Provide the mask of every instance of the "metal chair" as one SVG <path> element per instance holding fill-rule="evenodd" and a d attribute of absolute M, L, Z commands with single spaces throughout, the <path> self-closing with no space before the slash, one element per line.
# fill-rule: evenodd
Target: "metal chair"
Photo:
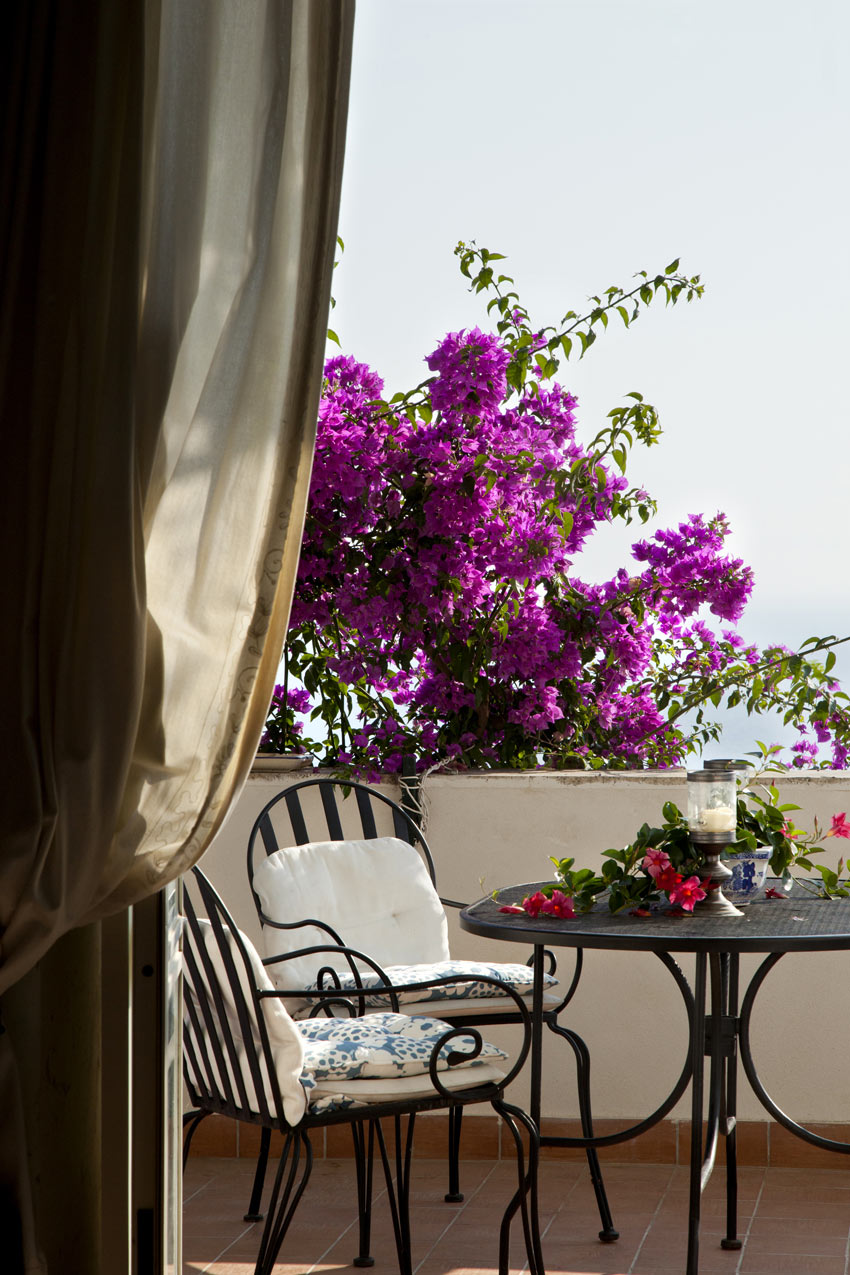
<path fill-rule="evenodd" d="M 247 853 L 248 876 L 268 955 L 267 964 L 284 949 L 295 963 L 288 968 L 302 973 L 302 982 L 282 981 L 286 967 L 279 965 L 273 980 L 292 1000 L 295 1013 L 317 1012 L 319 991 L 324 981 L 351 995 L 361 979 L 351 961 L 328 959 L 316 978 L 305 978 L 298 958 L 306 954 L 311 933 L 324 943 L 363 949 L 381 968 L 388 983 L 446 974 L 438 962 L 449 956 L 446 938 L 435 940 L 429 956 L 404 955 L 408 927 L 419 926 L 424 916 L 445 930 L 445 907 L 461 908 L 464 904 L 437 895 L 435 867 L 431 851 L 413 814 L 377 790 L 361 783 L 321 777 L 303 780 L 281 791 L 264 806 L 251 829 Z M 273 891 L 267 878 L 284 868 L 286 882 L 299 884 L 302 861 L 308 883 L 314 856 L 327 873 L 327 864 L 346 863 L 349 854 L 356 855 L 356 871 L 364 877 L 366 894 L 386 895 L 394 854 L 405 857 L 399 890 L 411 892 L 410 910 L 392 936 L 351 935 L 357 916 L 338 908 L 343 920 L 330 922 L 321 897 L 311 897 L 309 884 L 305 886 L 306 898 L 300 908 L 290 889 Z M 513 998 L 458 996 L 449 999 L 400 1005 L 403 1012 L 433 1014 L 457 1027 L 523 1023 Z M 570 1045 L 575 1059 L 582 1136 L 592 1137 L 589 1052 L 584 1041 L 557 1019 L 576 991 L 581 971 L 580 951 L 570 984 L 563 995 L 550 991 L 544 1004 L 543 1022 Z M 586 1154 L 601 1221 L 600 1240 L 617 1240 L 596 1150 L 588 1147 Z M 458 1104 L 449 1113 L 449 1201 L 461 1201 L 458 1170 L 462 1109 Z M 269 1140 L 263 1140 L 248 1217 L 256 1216 Z M 500 962 L 487 967 L 493 978 L 515 983 L 517 967 Z M 522 998 L 527 1009 L 531 1004 L 531 976 L 529 971 Z M 549 952 L 550 974 L 555 975 L 555 957 Z M 366 1008 L 380 998 L 360 999 Z M 530 1112 L 539 1129 L 540 1111 Z M 309 906 L 320 916 L 303 915 Z M 419 853 L 414 856 L 405 850 L 409 845 Z M 349 875 L 343 889 L 354 886 Z M 383 837 L 391 831 L 394 842 Z"/>
<path fill-rule="evenodd" d="M 197 867 L 184 880 L 184 1075 L 193 1107 L 184 1117 L 184 1167 L 194 1131 L 205 1117 L 216 1112 L 284 1135 L 285 1140 L 255 1267 L 255 1275 L 270 1275 L 313 1166 L 310 1131 L 332 1124 L 349 1123 L 354 1139 L 360 1230 L 358 1265 L 369 1265 L 372 1143 L 377 1140 L 387 1184 L 401 1275 L 412 1275 L 409 1201 L 414 1120 L 418 1112 L 489 1101 L 510 1130 L 516 1148 L 518 1185 L 501 1221 L 498 1270 L 508 1275 L 511 1220 L 520 1210 L 530 1275 L 543 1275 L 537 1219 L 536 1174 L 539 1145 L 535 1126 L 521 1110 L 504 1101 L 504 1090 L 522 1067 L 530 1045 L 530 1018 L 520 998 L 515 996 L 517 1013 L 525 1028 L 518 1061 L 504 1072 L 487 1057 L 495 1052 L 474 1029 L 461 1030 L 435 1020 L 413 1019 L 394 1013 L 379 1017 L 358 1015 L 351 1000 L 344 1005 L 355 1016 L 297 1023 L 287 1014 L 254 947 L 234 924 L 219 896 Z M 394 1166 L 387 1148 L 382 1122 L 391 1119 L 395 1137 Z M 426 995 L 431 986 L 424 984 L 397 990 Z M 397 1047 L 406 1035 L 418 1037 L 405 1053 Z M 326 997 L 338 1013 L 343 1005 L 335 991 Z M 364 1040 L 377 1039 L 371 1073 L 369 1048 Z M 523 1149 L 523 1130 L 530 1141 L 527 1167 Z M 328 1026 L 334 1043 L 326 1047 L 321 1038 Z M 349 1078 L 350 1060 L 357 1074 Z"/>

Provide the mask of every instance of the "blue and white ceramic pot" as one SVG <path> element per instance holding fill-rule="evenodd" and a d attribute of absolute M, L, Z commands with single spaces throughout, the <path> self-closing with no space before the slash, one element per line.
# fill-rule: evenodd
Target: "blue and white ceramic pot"
<path fill-rule="evenodd" d="M 730 882 L 722 888 L 724 896 L 731 902 L 739 907 L 747 904 L 760 895 L 764 887 L 772 851 L 771 847 L 759 847 L 755 850 L 723 855 L 723 861 L 733 874 Z"/>

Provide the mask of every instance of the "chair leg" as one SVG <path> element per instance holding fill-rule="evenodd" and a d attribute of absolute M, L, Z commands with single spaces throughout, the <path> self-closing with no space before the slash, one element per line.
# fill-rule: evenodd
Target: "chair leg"
<path fill-rule="evenodd" d="M 449 1108 L 448 1149 L 449 1183 L 448 1193 L 444 1197 L 447 1203 L 458 1203 L 463 1201 L 464 1197 L 460 1191 L 459 1182 L 459 1166 L 461 1133 L 463 1110 L 462 1106 L 458 1104 Z"/>
<path fill-rule="evenodd" d="M 588 1048 L 583 1039 L 574 1032 L 554 1022 L 549 1022 L 550 1030 L 567 1040 L 573 1050 L 576 1062 L 579 1109 L 583 1137 L 590 1139 L 593 1135 L 590 1086 L 590 1056 Z M 596 1198 L 602 1228 L 599 1233 L 599 1239 L 606 1243 L 615 1242 L 620 1236 L 614 1226 L 596 1148 L 588 1146 L 586 1153 L 591 1181 Z"/>
<path fill-rule="evenodd" d="M 402 1139 L 402 1116 L 394 1116 L 395 1152 L 395 1183 L 380 1121 L 376 1123 L 376 1132 L 384 1169 L 397 1248 L 400 1275 L 412 1275 L 412 1253 L 409 1206 L 410 1194 L 410 1176 L 415 1116 L 412 1112 L 407 1118 L 406 1135 Z"/>
<path fill-rule="evenodd" d="M 272 1275 L 278 1254 L 310 1175 L 313 1157 L 311 1145 L 306 1132 L 287 1134 L 268 1208 L 268 1214 L 253 1275 Z M 299 1179 L 300 1150 L 302 1143 L 304 1148 L 304 1165 Z"/>
<path fill-rule="evenodd" d="M 210 1113 L 206 1111 L 191 1111 L 184 1114 L 183 1119 L 184 1138 L 183 1142 L 182 1163 L 183 1170 L 185 1171 L 192 1139 L 196 1130 L 199 1125 Z"/>
<path fill-rule="evenodd" d="M 368 1141 L 363 1122 L 353 1122 L 351 1127 L 354 1149 L 359 1225 L 359 1253 L 353 1260 L 354 1267 L 370 1267 L 374 1265 L 374 1259 L 369 1253 L 370 1245 L 372 1194 L 372 1179 L 374 1151 L 375 1121 L 368 1121 Z"/>
<path fill-rule="evenodd" d="M 521 1212 L 529 1275 L 545 1275 L 539 1227 L 538 1182 L 539 1148 L 539 1133 L 535 1124 L 522 1110 L 499 1099 L 494 1099 L 491 1104 L 509 1129 L 514 1139 L 517 1163 L 518 1187 L 504 1213 L 500 1229 L 499 1260 L 499 1275 L 508 1275 L 509 1269 L 511 1221 L 519 1208 Z M 526 1171 L 522 1134 L 520 1124 L 527 1134 L 529 1147 L 528 1167 Z"/>
<path fill-rule="evenodd" d="M 248 1222 L 257 1222 L 263 1220 L 264 1214 L 260 1212 L 260 1207 L 271 1141 L 271 1129 L 264 1126 L 261 1130 L 261 1142 L 248 1210 L 242 1219 Z"/>

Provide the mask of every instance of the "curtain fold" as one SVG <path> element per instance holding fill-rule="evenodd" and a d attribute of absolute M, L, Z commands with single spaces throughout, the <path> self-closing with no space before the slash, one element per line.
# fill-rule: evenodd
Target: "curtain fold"
<path fill-rule="evenodd" d="M 30 154 L 4 161 L 4 179 L 18 223 L 7 229 L 2 354 L 7 543 L 18 550 L 6 563 L 13 666 L 20 674 L 5 697 L 13 775 L 4 787 L 1 987 L 18 978 L 61 932 L 145 897 L 192 864 L 218 827 L 255 754 L 283 643 L 308 489 L 339 202 L 353 9 L 345 0 L 254 3 L 166 0 L 160 5 L 21 5 L 24 44 L 43 43 L 16 125 L 31 124 Z"/>
<path fill-rule="evenodd" d="M 29 0 L 4 16 L 0 56 L 0 369 L 5 621 L 2 630 L 4 776 L 0 817 L 0 992 L 17 982 L 64 932 L 141 900 L 187 869 L 214 836 L 250 768 L 270 698 L 287 625 L 310 475 L 340 193 L 353 23 L 353 0 L 89 0 Z"/>

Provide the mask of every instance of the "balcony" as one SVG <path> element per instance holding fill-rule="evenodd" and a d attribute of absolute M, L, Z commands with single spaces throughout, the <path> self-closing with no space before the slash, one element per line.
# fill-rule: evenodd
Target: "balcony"
<path fill-rule="evenodd" d="M 442 894 L 470 900 L 501 885 L 549 877 L 549 855 L 574 855 L 579 865 L 597 866 L 602 849 L 628 842 L 643 821 L 658 822 L 663 801 L 685 802 L 684 773 L 492 773 L 432 776 L 426 784 L 427 828 Z M 704 1200 L 700 1267 L 704 1275 L 850 1275 L 850 1179 L 845 1158 L 806 1145 L 772 1122 L 742 1080 L 739 1092 L 740 1252 L 719 1249 L 724 1210 L 722 1164 L 718 1164 Z M 548 1275 L 660 1275 L 684 1271 L 688 1204 L 689 1101 L 689 1095 L 644 1137 L 601 1153 L 610 1202 L 622 1238 L 613 1246 L 601 1246 L 592 1195 L 582 1155 L 545 1149 L 541 1175 L 542 1222 Z M 590 1045 L 596 1131 L 605 1134 L 644 1116 L 661 1102 L 679 1074 L 688 1041 L 683 1009 L 668 972 L 650 955 L 588 952 L 580 990 L 568 1019 Z M 850 1140 L 850 1102 L 846 1097 L 846 1060 L 850 1053 L 850 985 L 844 953 L 807 953 L 785 958 L 767 979 L 753 1023 L 753 1046 L 763 1080 L 782 1109 L 827 1137 Z M 494 1120 L 474 1113 L 465 1119 L 462 1181 L 467 1199 L 458 1207 L 444 1204 L 443 1131 L 436 1116 L 419 1118 L 412 1209 L 414 1253 L 420 1275 L 459 1275 L 497 1271 L 497 1222 L 510 1191 L 512 1165 L 500 1159 Z M 185 1182 L 184 1275 L 250 1275 L 260 1230 L 244 1222 L 255 1151 L 245 1134 L 210 1122 L 199 1131 Z M 353 1173 L 346 1146 L 332 1144 L 318 1150 L 314 1175 L 281 1256 L 280 1275 L 345 1269 L 356 1251 Z M 279 785 L 305 777 L 265 762 L 254 772 L 230 820 L 205 857 L 204 866 L 246 931 L 259 938 L 245 875 L 245 847 L 253 818 Z M 807 771 L 780 779 L 782 798 L 802 807 L 795 819 L 803 828 L 850 807 L 850 775 Z M 544 1130 L 577 1133 L 574 1075 L 571 1062 L 553 1039 L 544 1054 Z M 389 1217 L 378 1197 L 373 1248 L 378 1269 L 396 1269 Z M 486 942 L 454 929 L 450 939 L 456 955 L 481 959 Z M 846 843 L 831 841 L 823 861 L 834 867 Z M 488 1037 L 510 1049 L 510 1028 L 488 1030 Z M 518 1235 L 511 1253 L 520 1270 L 524 1252 Z M 497 959 L 520 959 L 520 948 L 500 951 Z M 512 1099 L 524 1104 L 528 1096 L 519 1080 Z M 755 969 L 756 957 L 743 957 L 741 970 Z"/>

